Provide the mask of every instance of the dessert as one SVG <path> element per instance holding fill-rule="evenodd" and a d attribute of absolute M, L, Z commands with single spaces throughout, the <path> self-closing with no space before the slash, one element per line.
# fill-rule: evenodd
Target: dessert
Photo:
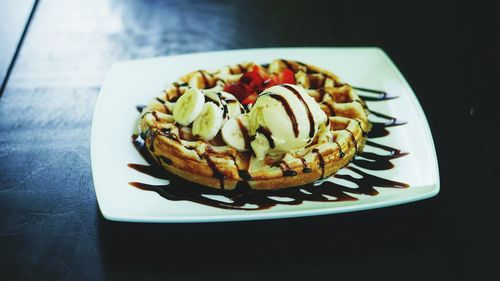
<path fill-rule="evenodd" d="M 350 85 L 343 83 L 336 75 L 317 67 L 290 60 L 276 60 L 267 65 L 245 63 L 227 67 L 211 72 L 200 70 L 185 75 L 168 87 L 163 94 L 142 110 L 140 117 L 139 134 L 153 159 L 167 171 L 187 180 L 218 189 L 232 190 L 241 182 L 247 183 L 251 189 L 264 190 L 304 185 L 329 176 L 348 164 L 358 152 L 362 152 L 371 124 L 367 118 L 367 107 Z"/>

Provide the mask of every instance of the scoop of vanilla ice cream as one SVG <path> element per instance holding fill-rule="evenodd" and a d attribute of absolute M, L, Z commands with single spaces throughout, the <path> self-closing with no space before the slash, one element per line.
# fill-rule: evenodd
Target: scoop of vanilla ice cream
<path fill-rule="evenodd" d="M 267 152 L 274 150 L 281 151 L 291 151 L 303 148 L 312 141 L 317 132 L 320 125 L 326 121 L 327 117 L 312 97 L 310 97 L 305 89 L 297 85 L 287 84 L 282 84 L 271 87 L 262 92 L 257 99 L 249 114 L 249 132 L 251 136 L 255 135 L 255 139 L 251 144 L 257 158 L 263 158 Z"/>

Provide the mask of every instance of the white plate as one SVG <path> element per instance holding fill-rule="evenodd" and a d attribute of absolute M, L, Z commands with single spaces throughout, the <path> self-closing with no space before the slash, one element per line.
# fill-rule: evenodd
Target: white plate
<path fill-rule="evenodd" d="M 328 214 L 363 210 L 400 204 L 432 197 L 439 192 L 439 178 L 437 160 L 432 138 L 425 116 L 411 88 L 387 55 L 379 48 L 273 48 L 224 51 L 182 55 L 116 63 L 110 70 L 102 86 L 97 102 L 94 115 L 91 140 L 91 154 L 94 185 L 99 206 L 104 217 L 109 220 L 139 222 L 206 222 L 269 219 Z M 405 189 L 378 188 L 378 196 L 354 195 L 360 200 L 339 202 L 305 202 L 296 206 L 279 205 L 267 210 L 249 211 L 219 209 L 187 201 L 170 201 L 160 197 L 157 193 L 140 190 L 127 184 L 136 181 L 152 184 L 161 184 L 165 182 L 128 168 L 127 163 L 146 163 L 132 145 L 131 139 L 138 117 L 135 105 L 148 103 L 161 92 L 164 87 L 184 74 L 197 69 L 216 69 L 222 66 L 247 61 L 266 63 L 278 58 L 297 60 L 330 70 L 350 84 L 365 88 L 380 89 L 399 95 L 399 98 L 382 102 L 367 102 L 371 109 L 406 120 L 406 125 L 389 128 L 390 135 L 373 141 L 399 148 L 411 154 L 394 160 L 395 169 L 369 173 L 388 179 L 408 183 L 412 187 Z"/>

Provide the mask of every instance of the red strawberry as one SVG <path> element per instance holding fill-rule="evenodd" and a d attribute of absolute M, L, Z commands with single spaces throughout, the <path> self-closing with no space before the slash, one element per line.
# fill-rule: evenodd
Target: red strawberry
<path fill-rule="evenodd" d="M 247 85 L 237 82 L 238 83 L 233 83 L 229 84 L 224 87 L 224 91 L 232 94 L 240 101 L 245 99 L 251 92 L 251 90 Z"/>
<path fill-rule="evenodd" d="M 285 69 L 281 75 L 280 73 L 280 83 L 291 84 L 296 84 L 295 75 L 293 71 L 289 69 Z"/>
<path fill-rule="evenodd" d="M 259 65 L 254 65 L 251 71 L 244 73 L 241 77 L 238 82 L 229 84 L 224 87 L 224 91 L 228 92 L 234 95 L 241 103 L 246 105 L 254 103 L 257 98 L 259 93 L 265 89 L 276 85 L 285 83 L 290 84 L 296 84 L 295 75 L 293 71 L 289 69 L 285 69 L 280 75 L 276 74 L 268 75 Z"/>
<path fill-rule="evenodd" d="M 255 92 L 251 94 L 246 97 L 241 103 L 244 105 L 254 104 L 258 96 L 259 95 Z"/>

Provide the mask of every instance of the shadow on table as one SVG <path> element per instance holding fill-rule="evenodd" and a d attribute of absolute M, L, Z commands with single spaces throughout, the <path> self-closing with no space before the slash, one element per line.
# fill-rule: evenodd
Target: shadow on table
<path fill-rule="evenodd" d="M 242 222 L 185 224 L 155 224 L 121 223 L 107 221 L 101 216 L 99 220 L 99 244 L 105 272 L 114 276 L 124 274 L 128 276 L 147 273 L 177 274 L 193 272 L 208 274 L 217 272 L 232 273 L 248 271 L 269 271 L 309 269 L 328 264 L 333 270 L 337 264 L 347 266 L 359 271 L 359 262 L 370 260 L 384 260 L 384 257 L 406 256 L 428 246 L 435 232 L 434 202 L 420 202 L 407 205 L 360 212 L 313 217 L 277 220 Z"/>

